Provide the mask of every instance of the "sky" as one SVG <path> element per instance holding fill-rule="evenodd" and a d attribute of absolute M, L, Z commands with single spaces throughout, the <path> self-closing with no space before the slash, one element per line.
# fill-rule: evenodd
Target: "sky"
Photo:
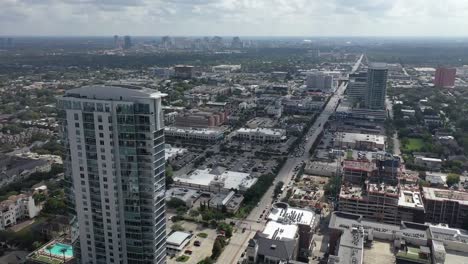
<path fill-rule="evenodd" d="M 468 0 L 0 0 L 0 35 L 89 36 L 125 35 L 142 36 L 180 35 L 189 36 L 210 36 L 214 35 L 229 36 L 394 36 L 468 36 Z"/>

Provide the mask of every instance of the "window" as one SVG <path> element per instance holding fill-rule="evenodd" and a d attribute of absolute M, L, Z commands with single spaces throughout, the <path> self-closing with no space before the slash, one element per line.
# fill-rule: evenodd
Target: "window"
<path fill-rule="evenodd" d="M 102 122 L 102 120 L 103 120 L 101 115 L 98 115 L 98 122 Z"/>
<path fill-rule="evenodd" d="M 105 155 L 101 155 L 101 160 L 105 160 Z"/>
<path fill-rule="evenodd" d="M 99 130 L 103 130 L 103 125 L 99 125 L 98 128 Z"/>
<path fill-rule="evenodd" d="M 102 140 L 100 140 L 100 145 L 104 145 L 104 141 Z"/>
<path fill-rule="evenodd" d="M 103 133 L 99 133 L 99 137 L 102 137 L 100 138 L 104 137 L 104 134 Z"/>
<path fill-rule="evenodd" d="M 79 120 L 79 116 L 78 113 L 74 113 L 74 120 Z"/>
<path fill-rule="evenodd" d="M 80 124 L 79 123 L 75 123 L 75 128 L 79 128 L 80 126 Z"/>

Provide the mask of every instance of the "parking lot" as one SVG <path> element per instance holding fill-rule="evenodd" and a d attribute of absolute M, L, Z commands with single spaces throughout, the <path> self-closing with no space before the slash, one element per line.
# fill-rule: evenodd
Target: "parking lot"
<path fill-rule="evenodd" d="M 275 167 L 277 163 L 276 160 L 272 159 L 263 160 L 257 157 L 252 153 L 248 152 L 239 154 L 238 152 L 221 152 L 221 153 L 213 155 L 205 159 L 204 163 L 198 168 L 202 169 L 209 168 L 214 168 L 218 166 L 225 167 L 227 170 L 248 173 L 259 176 L 261 174 L 271 173 L 273 168 Z"/>
<path fill-rule="evenodd" d="M 190 222 L 182 221 L 178 221 L 177 223 L 182 225 L 184 232 L 188 232 L 194 235 L 188 245 L 184 248 L 184 252 L 180 253 L 174 257 L 166 259 L 169 264 L 179 264 L 182 262 L 177 262 L 176 259 L 178 256 L 185 255 L 189 257 L 187 261 L 182 263 L 192 264 L 196 264 L 205 258 L 211 256 L 213 244 L 217 235 L 216 230 L 203 227 L 202 225 Z M 171 232 L 170 228 L 173 224 L 173 222 L 169 220 L 168 223 L 168 232 Z M 200 246 L 194 246 L 195 241 L 200 241 Z M 203 233 L 207 235 L 206 238 L 200 236 L 199 233 Z M 192 252 L 189 254 L 187 253 Z"/>

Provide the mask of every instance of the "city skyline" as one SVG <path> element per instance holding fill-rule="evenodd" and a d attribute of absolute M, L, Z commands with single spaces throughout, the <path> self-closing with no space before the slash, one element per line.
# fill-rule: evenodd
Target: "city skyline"
<path fill-rule="evenodd" d="M 466 36 L 459 28 L 468 25 L 465 18 L 468 13 L 468 2 L 453 0 L 443 3 L 437 0 L 423 1 L 382 0 L 376 1 L 362 0 L 351 3 L 342 0 L 326 1 L 307 1 L 303 0 L 287 1 L 255 1 L 209 0 L 187 1 L 180 0 L 160 1 L 135 0 L 129 1 L 96 1 L 90 0 L 82 1 L 72 0 L 63 2 L 54 0 L 38 1 L 19 0 L 3 2 L 0 14 L 0 22 L 5 26 L 0 29 L 0 35 L 26 35 L 49 36 L 61 35 L 78 36 L 127 35 L 145 36 L 160 35 L 184 35 L 188 36 L 211 35 L 225 35 L 225 32 L 233 32 L 228 35 L 253 36 L 446 36 Z M 386 33 L 381 33 L 384 26 Z"/>

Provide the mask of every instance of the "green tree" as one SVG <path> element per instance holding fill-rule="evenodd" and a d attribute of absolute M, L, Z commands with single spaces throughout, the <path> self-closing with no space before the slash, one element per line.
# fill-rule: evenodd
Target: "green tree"
<path fill-rule="evenodd" d="M 173 208 L 176 209 L 182 207 L 186 207 L 186 203 L 182 200 L 178 198 L 173 198 L 175 197 L 171 198 L 167 203 L 167 205 L 169 208 Z"/>
<path fill-rule="evenodd" d="M 448 186 L 453 186 L 451 185 L 458 184 L 460 181 L 460 175 L 452 173 L 448 174 L 446 182 Z"/>

